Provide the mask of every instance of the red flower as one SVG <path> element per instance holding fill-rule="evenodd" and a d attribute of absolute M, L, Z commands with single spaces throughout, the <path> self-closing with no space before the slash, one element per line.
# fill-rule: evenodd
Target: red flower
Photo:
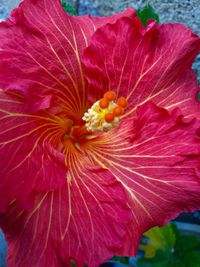
<path fill-rule="evenodd" d="M 152 21 L 145 30 L 132 10 L 107 18 L 71 17 L 63 11 L 59 0 L 24 0 L 18 9 L 13 12 L 10 19 L 0 24 L 1 43 L 0 48 L 0 121 L 0 223 L 9 244 L 8 251 L 8 267 L 50 267 L 70 266 L 70 259 L 74 259 L 78 265 L 96 266 L 114 255 L 132 255 L 136 253 L 139 237 L 146 230 L 155 225 L 162 225 L 183 211 L 190 211 L 200 207 L 199 160 L 199 123 L 193 118 L 199 116 L 199 104 L 197 100 L 198 86 L 191 65 L 200 47 L 200 39 L 184 26 L 177 24 L 157 25 Z"/>

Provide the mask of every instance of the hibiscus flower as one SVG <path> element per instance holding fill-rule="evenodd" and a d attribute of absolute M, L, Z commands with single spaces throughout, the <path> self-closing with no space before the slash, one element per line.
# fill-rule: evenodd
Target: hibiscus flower
<path fill-rule="evenodd" d="M 25 0 L 12 13 L 11 18 L 0 24 L 0 121 L 0 225 L 4 232 L 8 243 L 8 267 L 50 267 L 70 266 L 71 259 L 75 260 L 78 266 L 86 264 L 90 267 L 97 266 L 114 255 L 136 255 L 140 235 L 146 230 L 156 225 L 162 225 L 184 211 L 191 211 L 200 207 L 199 156 L 199 125 L 198 120 L 200 109 L 197 96 L 199 88 L 191 65 L 200 48 L 200 39 L 187 28 L 179 24 L 158 25 L 151 21 L 145 29 L 133 10 L 129 9 L 123 13 L 109 17 L 97 18 L 88 16 L 72 17 L 64 11 L 59 0 Z"/>

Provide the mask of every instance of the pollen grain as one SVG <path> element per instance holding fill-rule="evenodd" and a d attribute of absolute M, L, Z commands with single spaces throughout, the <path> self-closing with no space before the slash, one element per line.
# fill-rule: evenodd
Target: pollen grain
<path fill-rule="evenodd" d="M 107 108 L 109 106 L 109 102 L 106 98 L 102 98 L 99 102 L 99 106 L 103 109 Z"/>
<path fill-rule="evenodd" d="M 113 91 L 108 91 L 104 94 L 104 98 L 105 98 L 109 101 L 114 101 L 116 98 L 117 97 L 115 92 Z"/>
<path fill-rule="evenodd" d="M 118 106 L 114 108 L 113 113 L 115 116 L 119 116 L 123 114 L 123 108 L 119 106 Z"/>
<path fill-rule="evenodd" d="M 127 107 L 128 103 L 126 98 L 122 97 L 120 97 L 117 101 L 117 103 L 120 107 L 125 108 Z"/>
<path fill-rule="evenodd" d="M 112 113 L 109 113 L 105 114 L 105 121 L 109 123 L 113 122 L 115 118 L 114 114 Z"/>

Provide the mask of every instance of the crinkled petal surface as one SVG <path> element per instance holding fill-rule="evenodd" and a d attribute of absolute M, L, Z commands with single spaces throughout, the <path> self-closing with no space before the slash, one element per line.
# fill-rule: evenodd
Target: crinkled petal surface
<path fill-rule="evenodd" d="M 122 16 L 135 17 L 135 12 L 130 9 L 120 14 L 105 18 L 93 18 L 88 16 L 80 17 L 70 17 L 63 9 L 59 0 L 52 1 L 38 0 L 25 0 L 13 12 L 11 18 L 4 22 L 0 23 L 0 34 L 1 38 L 0 51 L 0 121 L 0 173 L 1 177 L 0 186 L 0 207 L 2 211 L 10 199 L 18 197 L 26 200 L 33 188 L 41 190 L 53 190 L 63 185 L 66 179 L 67 168 L 63 156 L 48 144 L 51 140 L 56 147 L 65 130 L 66 117 L 78 120 L 82 117 L 86 103 L 86 89 L 80 59 L 80 55 L 94 31 L 106 23 L 112 23 Z M 53 114 L 64 113 L 65 118 L 61 118 Z M 50 108 L 52 115 L 45 111 Z M 20 194 L 23 189 L 24 195 Z"/>
<path fill-rule="evenodd" d="M 126 225 L 130 220 L 131 215 L 125 200 L 124 189 L 111 173 L 94 164 L 86 157 L 76 151 L 72 153 L 69 146 L 66 155 L 55 149 L 62 138 L 65 125 L 63 119 L 52 115 L 47 116 L 47 112 L 41 111 L 32 115 L 24 114 L 24 98 L 18 94 L 0 92 L 1 113 L 0 136 L 1 152 L 0 171 L 1 169 L 0 193 L 0 225 L 3 229 L 9 245 L 8 254 L 8 267 L 23 267 L 31 266 L 36 267 L 53 266 L 57 267 L 69 265 L 70 258 L 74 258 L 80 267 L 86 262 L 90 266 L 96 266 L 113 255 L 113 252 L 121 247 L 124 241 Z"/>
<path fill-rule="evenodd" d="M 52 145 L 56 144 L 56 140 L 60 141 L 65 129 L 62 125 L 64 125 L 64 120 L 55 116 L 51 116 L 41 112 L 33 115 L 27 114 L 25 112 L 25 104 L 23 96 L 12 93 L 6 93 L 0 89 L 0 164 L 0 210 L 3 211 L 11 200 L 16 198 L 26 205 L 28 199 L 31 195 L 31 191 L 35 189 L 46 190 L 50 190 L 55 189 L 61 186 L 65 183 L 67 172 L 67 168 L 65 165 L 65 159 L 64 155 L 55 150 Z"/>
<path fill-rule="evenodd" d="M 191 65 L 200 48 L 200 38 L 191 32 L 191 30 L 180 24 L 164 24 L 158 25 L 154 22 L 151 22 L 148 27 L 144 29 L 139 19 L 120 18 L 114 25 L 107 25 L 96 31 L 92 38 L 89 46 L 85 51 L 83 59 L 85 70 L 85 74 L 90 85 L 89 96 L 93 102 L 102 97 L 103 93 L 108 90 L 116 90 L 119 96 L 127 97 L 129 104 L 129 109 L 124 116 L 127 117 L 134 113 L 138 105 L 142 105 L 148 101 L 153 101 L 160 106 L 171 109 L 177 106 L 181 108 L 186 116 L 199 115 L 199 104 L 197 98 L 198 87 L 195 74 L 191 69 Z"/>
<path fill-rule="evenodd" d="M 97 266 L 115 254 L 128 255 L 136 253 L 139 236 L 146 230 L 155 225 L 161 225 L 182 211 L 189 211 L 199 207 L 199 154 L 200 150 L 198 122 L 188 117 L 198 114 L 197 92 L 198 88 L 194 74 L 190 69 L 193 60 L 199 49 L 199 38 L 185 27 L 178 24 L 159 26 L 151 22 L 145 30 L 131 9 L 109 18 L 72 17 L 65 13 L 59 0 L 24 0 L 8 20 L 0 24 L 0 122 L 0 224 L 8 241 L 8 267 L 50 267 L 70 266 L 70 259 L 74 259 L 79 267 L 86 263 L 89 267 Z M 88 138 L 73 134 L 82 130 L 81 118 L 88 107 L 88 94 L 92 103 L 103 96 L 106 90 L 115 90 L 119 96 L 128 97 L 129 107 L 118 127 L 106 133 Z M 150 100 L 170 110 L 170 112 L 153 104 L 144 104 Z M 73 123 L 73 131 L 67 130 L 71 122 Z M 172 108 L 177 106 L 181 107 L 181 111 Z"/>
<path fill-rule="evenodd" d="M 160 108 L 150 103 L 148 103 L 138 108 L 135 118 L 123 121 L 119 128 L 110 132 L 102 139 L 95 143 L 91 144 L 91 154 L 95 155 L 104 167 L 108 169 L 124 187 L 127 195 L 129 206 L 131 208 L 133 219 L 127 229 L 127 238 L 125 243 L 123 249 L 118 251 L 118 254 L 125 255 L 132 255 L 137 252 L 137 248 L 140 236 L 146 230 L 156 225 L 161 226 L 177 216 L 180 212 L 189 211 L 199 208 L 200 202 L 199 158 L 200 146 L 198 131 L 196 131 L 197 124 L 194 120 L 184 118 L 178 110 L 173 110 L 170 114 L 166 109 Z"/>
<path fill-rule="evenodd" d="M 62 153 L 63 139 L 70 118 L 75 122 L 80 120 L 86 108 L 86 84 L 83 73 L 80 57 L 94 31 L 106 23 L 112 23 L 122 16 L 135 17 L 135 12 L 130 9 L 118 15 L 106 18 L 78 17 L 71 17 L 63 11 L 60 1 L 30 0 L 25 0 L 12 14 L 11 18 L 0 24 L 1 43 L 0 48 L 0 159 L 0 223 L 6 235 L 9 244 L 8 253 L 8 266 L 13 267 L 31 266 L 38 267 L 50 266 L 54 267 L 69 266 L 70 257 L 75 259 L 79 266 L 86 262 L 91 266 L 95 266 L 112 256 L 114 250 L 122 246 L 124 241 L 126 225 L 130 218 L 130 213 L 124 201 L 125 197 L 124 190 L 120 183 L 106 170 L 100 169 L 95 165 L 90 169 L 83 171 L 83 167 L 91 165 L 91 161 L 81 166 L 72 166 L 79 158 L 71 159 L 70 153 Z"/>
<path fill-rule="evenodd" d="M 68 175 L 66 184 L 61 189 L 52 192 L 40 193 L 35 194 L 35 198 L 33 208 L 28 212 L 20 208 L 15 202 L 10 204 L 9 208 L 6 214 L 0 215 L 0 222 L 9 243 L 8 254 L 8 267 L 40 267 L 49 266 L 53 267 L 70 266 L 70 258 L 75 259 L 77 266 L 82 266 L 86 263 L 90 266 L 97 266 L 105 260 L 113 256 L 113 251 L 120 247 L 124 241 L 125 225 L 130 219 L 131 215 L 124 201 L 125 197 L 124 191 L 120 183 L 106 170 L 101 169 L 87 170 L 84 172 L 80 166 L 74 166 L 77 170 Z"/>
<path fill-rule="evenodd" d="M 96 29 L 107 23 L 112 23 L 122 16 L 127 16 L 134 17 L 135 13 L 131 8 L 120 14 L 106 18 L 93 18 L 88 16 L 80 17 L 73 17 L 68 15 L 62 7 L 60 0 L 26 0 L 21 3 L 19 7 L 12 12 L 11 18 L 0 24 L 0 34 L 1 38 L 0 53 L 1 62 L 0 63 L 0 88 L 10 90 L 18 90 L 27 96 L 27 107 L 32 112 L 42 108 L 47 108 L 54 100 L 60 107 L 64 106 L 65 111 L 72 115 L 75 111 L 76 118 L 81 118 L 85 109 L 86 101 L 86 86 L 80 59 L 83 50 L 88 44 L 89 39 Z M 51 101 L 42 101 L 47 95 L 52 97 Z"/>

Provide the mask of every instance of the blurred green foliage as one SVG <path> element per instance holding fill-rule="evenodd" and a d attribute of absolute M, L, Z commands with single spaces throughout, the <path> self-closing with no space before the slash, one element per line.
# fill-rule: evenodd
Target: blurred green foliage
<path fill-rule="evenodd" d="M 60 1 L 62 2 L 62 5 L 66 12 L 71 14 L 72 15 L 76 15 L 76 10 L 65 0 Z"/>
<path fill-rule="evenodd" d="M 198 94 L 198 101 L 200 101 L 200 91 Z M 199 83 L 200 85 L 200 80 Z"/>
<path fill-rule="evenodd" d="M 162 228 L 157 227 L 153 228 L 149 231 L 144 234 L 144 237 L 146 237 L 148 241 L 148 243 L 144 245 L 140 244 L 140 249 L 144 251 L 145 255 L 145 258 L 153 258 L 155 255 L 157 250 L 166 251 L 166 250 L 170 250 L 174 248 L 176 240 L 176 237 L 171 225 L 168 225 Z"/>
<path fill-rule="evenodd" d="M 144 252 L 144 256 L 137 260 L 138 267 L 200 267 L 200 239 L 196 236 L 189 234 L 184 234 L 178 230 L 175 224 L 170 224 L 160 228 L 156 227 L 150 230 L 143 235 L 147 238 L 146 244 L 141 244 L 140 249 Z"/>
<path fill-rule="evenodd" d="M 129 265 L 129 257 L 125 257 L 115 256 L 112 258 L 112 261 L 121 263 L 127 265 Z"/>
<path fill-rule="evenodd" d="M 150 20 L 156 20 L 159 24 L 160 19 L 159 21 L 159 17 L 158 15 L 155 11 L 153 7 L 149 4 L 145 7 L 146 8 L 140 9 L 137 11 L 137 14 L 140 18 L 142 22 L 145 27 L 147 26 L 147 21 Z"/>

